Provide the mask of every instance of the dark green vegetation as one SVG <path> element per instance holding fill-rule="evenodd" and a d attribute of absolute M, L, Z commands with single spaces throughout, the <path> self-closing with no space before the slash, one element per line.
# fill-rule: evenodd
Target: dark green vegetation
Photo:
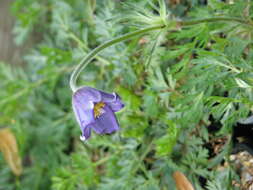
<path fill-rule="evenodd" d="M 15 133 L 19 146 L 24 168 L 22 176 L 18 178 L 13 177 L 2 157 L 0 157 L 0 190 L 20 189 L 25 190 L 76 190 L 96 189 L 101 190 L 168 190 L 175 189 L 172 173 L 176 170 L 182 171 L 190 180 L 197 190 L 204 189 L 213 190 L 236 189 L 231 182 L 241 180 L 228 160 L 233 148 L 232 138 L 234 126 L 239 119 L 246 118 L 252 110 L 253 66 L 252 32 L 253 4 L 246 0 L 225 1 L 209 0 L 208 4 L 200 0 L 166 1 L 170 19 L 194 20 L 221 17 L 242 19 L 245 23 L 228 20 L 221 21 L 194 23 L 178 30 L 180 26 L 172 25 L 168 29 L 152 31 L 144 36 L 139 36 L 106 49 L 87 67 L 80 77 L 79 84 L 89 85 L 110 92 L 114 91 L 120 94 L 126 105 L 123 111 L 117 114 L 122 130 L 111 136 L 100 136 L 93 133 L 91 139 L 84 143 L 79 140 L 80 130 L 72 112 L 71 103 L 72 92 L 69 87 L 70 73 L 87 52 L 104 42 L 120 35 L 156 24 L 155 16 L 149 20 L 136 15 L 136 11 L 147 15 L 158 16 L 157 1 L 133 0 L 120 1 L 112 0 L 67 0 L 19 0 L 14 2 L 12 7 L 17 19 L 14 30 L 16 42 L 20 44 L 25 43 L 29 36 L 36 36 L 38 42 L 24 57 L 25 67 L 15 69 L 1 63 L 0 74 L 0 107 L 1 111 L 0 120 L 1 125 L 11 127 Z M 223 140 L 220 147 L 217 151 L 213 146 L 218 138 Z"/>

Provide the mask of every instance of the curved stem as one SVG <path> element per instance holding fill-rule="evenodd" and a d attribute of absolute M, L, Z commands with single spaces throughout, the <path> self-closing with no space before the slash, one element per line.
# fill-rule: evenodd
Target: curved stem
<path fill-rule="evenodd" d="M 83 58 L 77 67 L 76 67 L 71 75 L 70 82 L 70 86 L 73 92 L 75 92 L 77 89 L 76 84 L 77 78 L 80 73 L 90 62 L 96 55 L 98 53 L 102 50 L 112 45 L 129 39 L 135 36 L 146 33 L 150 31 L 151 31 L 164 28 L 166 26 L 162 25 L 157 25 L 159 26 L 154 26 L 139 30 L 135 31 L 136 32 L 129 33 L 106 42 L 100 45 L 91 51 L 88 55 Z"/>
<path fill-rule="evenodd" d="M 146 33 L 150 31 L 161 29 L 166 27 L 165 24 L 161 24 L 163 25 L 159 25 L 146 28 L 130 33 L 124 35 L 111 40 L 104 43 L 100 45 L 94 49 L 83 58 L 77 67 L 76 67 L 71 75 L 70 82 L 70 86 L 73 92 L 77 91 L 76 81 L 77 83 L 77 78 L 80 73 L 90 62 L 99 52 L 108 47 L 112 45 L 129 39 L 135 36 Z M 177 25 L 183 27 L 183 26 L 187 26 L 208 22 L 227 21 L 233 22 L 237 22 L 243 24 L 250 25 L 248 26 L 253 26 L 251 22 L 237 18 L 236 18 L 217 17 L 213 18 L 209 18 L 197 20 L 187 21 L 177 21 Z"/>

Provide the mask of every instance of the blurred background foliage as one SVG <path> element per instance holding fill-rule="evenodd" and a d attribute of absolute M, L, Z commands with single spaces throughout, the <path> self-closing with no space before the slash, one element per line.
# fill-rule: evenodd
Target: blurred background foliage
<path fill-rule="evenodd" d="M 123 111 L 117 114 L 122 130 L 110 136 L 101 136 L 93 134 L 91 139 L 84 143 L 79 140 L 80 130 L 72 112 L 71 103 L 72 94 L 68 84 L 71 71 L 87 52 L 104 42 L 120 35 L 149 25 L 136 21 L 133 11 L 145 11 L 149 14 L 157 15 L 158 1 L 134 0 L 105 0 L 101 1 L 89 0 L 19 0 L 13 2 L 11 9 L 16 19 L 13 31 L 16 44 L 23 45 L 31 36 L 36 39 L 35 44 L 23 55 L 24 65 L 12 67 L 8 64 L 0 63 L 0 110 L 0 125 L 6 127 L 10 127 L 16 137 L 24 171 L 21 176 L 14 176 L 1 155 L 0 158 L 0 190 L 20 189 L 25 190 L 49 189 L 58 190 L 115 190 L 157 190 L 176 189 L 172 175 L 174 171 L 181 171 L 186 175 L 196 189 L 220 190 L 229 189 L 240 189 L 235 184 L 240 184 L 240 176 L 230 162 L 229 157 L 234 146 L 233 134 L 235 123 L 251 114 L 253 102 L 252 90 L 253 84 L 253 72 L 252 27 L 234 22 L 217 22 L 197 24 L 172 32 L 158 31 L 117 44 L 104 50 L 86 69 L 80 77 L 80 84 L 91 86 L 111 92 L 119 93 L 126 105 Z M 253 13 L 253 4 L 246 0 L 169 0 L 165 2 L 172 18 L 190 20 L 220 16 L 238 17 L 252 23 Z"/>

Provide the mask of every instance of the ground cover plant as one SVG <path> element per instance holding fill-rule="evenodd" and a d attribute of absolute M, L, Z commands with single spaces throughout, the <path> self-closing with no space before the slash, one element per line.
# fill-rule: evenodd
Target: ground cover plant
<path fill-rule="evenodd" d="M 237 135 L 242 131 L 238 123 L 243 123 L 251 114 L 253 102 L 252 92 L 253 82 L 252 77 L 253 61 L 252 38 L 253 20 L 253 3 L 249 0 L 229 0 L 225 1 L 215 0 L 171 0 L 165 1 L 127 0 L 123 1 L 111 0 L 96 1 L 92 0 L 19 0 L 12 3 L 12 11 L 16 18 L 14 30 L 16 44 L 24 44 L 32 36 L 36 38 L 34 46 L 24 55 L 24 65 L 15 67 L 2 63 L 0 70 L 1 89 L 0 94 L 0 126 L 10 128 L 17 141 L 22 167 L 14 174 L 6 161 L 6 157 L 0 155 L 0 190 L 22 189 L 85 190 L 93 189 L 106 190 L 140 190 L 177 189 L 172 173 L 179 171 L 185 174 L 196 190 L 205 189 L 209 190 L 242 189 L 242 180 L 230 157 L 238 145 Z M 131 37 L 109 46 L 99 52 L 78 78 L 79 85 L 91 86 L 109 92 L 117 92 L 126 106 L 116 114 L 122 130 L 112 135 L 100 135 L 93 133 L 91 138 L 84 142 L 80 140 L 80 129 L 73 112 L 71 102 L 72 92 L 69 86 L 69 81 L 71 73 L 78 63 L 93 49 L 107 41 L 129 33 L 150 28 L 156 28 Z M 246 142 L 248 149 L 253 148 L 250 137 Z"/>

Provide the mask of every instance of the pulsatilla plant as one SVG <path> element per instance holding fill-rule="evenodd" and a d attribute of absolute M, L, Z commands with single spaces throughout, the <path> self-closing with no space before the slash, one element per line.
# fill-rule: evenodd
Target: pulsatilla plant
<path fill-rule="evenodd" d="M 138 35 L 142 35 L 149 32 L 156 30 L 161 31 L 174 31 L 180 30 L 187 26 L 209 22 L 215 22 L 224 21 L 241 23 L 242 24 L 252 26 L 251 22 L 236 18 L 228 18 L 222 17 L 202 19 L 203 20 L 183 21 L 174 18 L 167 12 L 165 3 L 161 0 L 159 0 L 159 8 L 154 8 L 158 12 L 158 16 L 141 8 L 134 7 L 136 10 L 131 17 L 132 21 L 137 21 L 141 26 L 145 25 L 146 27 L 131 33 L 129 33 L 111 40 L 102 44 L 89 53 L 74 70 L 71 76 L 70 82 L 70 86 L 73 92 L 73 97 L 72 102 L 75 115 L 80 126 L 82 131 L 81 139 L 84 140 L 90 138 L 91 128 L 95 130 L 96 133 L 101 134 L 109 134 L 118 130 L 119 128 L 118 123 L 115 116 L 113 112 L 118 111 L 123 108 L 123 104 L 120 99 L 118 95 L 114 94 L 108 94 L 104 92 L 88 87 L 82 87 L 77 89 L 76 84 L 76 80 L 82 69 L 84 69 L 97 54 L 104 49 L 109 47 L 115 44 L 129 39 L 134 37 Z"/>
<path fill-rule="evenodd" d="M 122 1 L 110 0 L 97 1 L 93 0 L 49 0 L 45 1 L 33 0 L 21 0 L 13 2 L 13 11 L 16 12 L 17 20 L 14 30 L 18 44 L 25 40 L 27 35 L 35 31 L 36 36 L 40 33 L 36 47 L 24 57 L 26 66 L 12 73 L 7 65 L 0 64 L 0 73 L 0 92 L 0 121 L 2 126 L 12 126 L 19 146 L 23 165 L 23 175 L 15 180 L 0 158 L 0 189 L 21 189 L 86 190 L 90 189 L 109 190 L 119 190 L 174 189 L 182 183 L 182 176 L 197 190 L 239 189 L 240 175 L 231 162 L 230 156 L 235 144 L 240 143 L 235 133 L 234 127 L 238 122 L 251 115 L 253 103 L 252 88 L 253 53 L 252 48 L 253 8 L 251 0 L 210 0 L 206 1 L 188 0 L 126 0 Z M 183 174 L 174 182 L 173 174 L 177 170 Z M 85 67 L 85 74 L 80 74 Z M 72 73 L 69 81 L 68 73 Z M 72 95 L 72 110 L 70 104 Z"/>

